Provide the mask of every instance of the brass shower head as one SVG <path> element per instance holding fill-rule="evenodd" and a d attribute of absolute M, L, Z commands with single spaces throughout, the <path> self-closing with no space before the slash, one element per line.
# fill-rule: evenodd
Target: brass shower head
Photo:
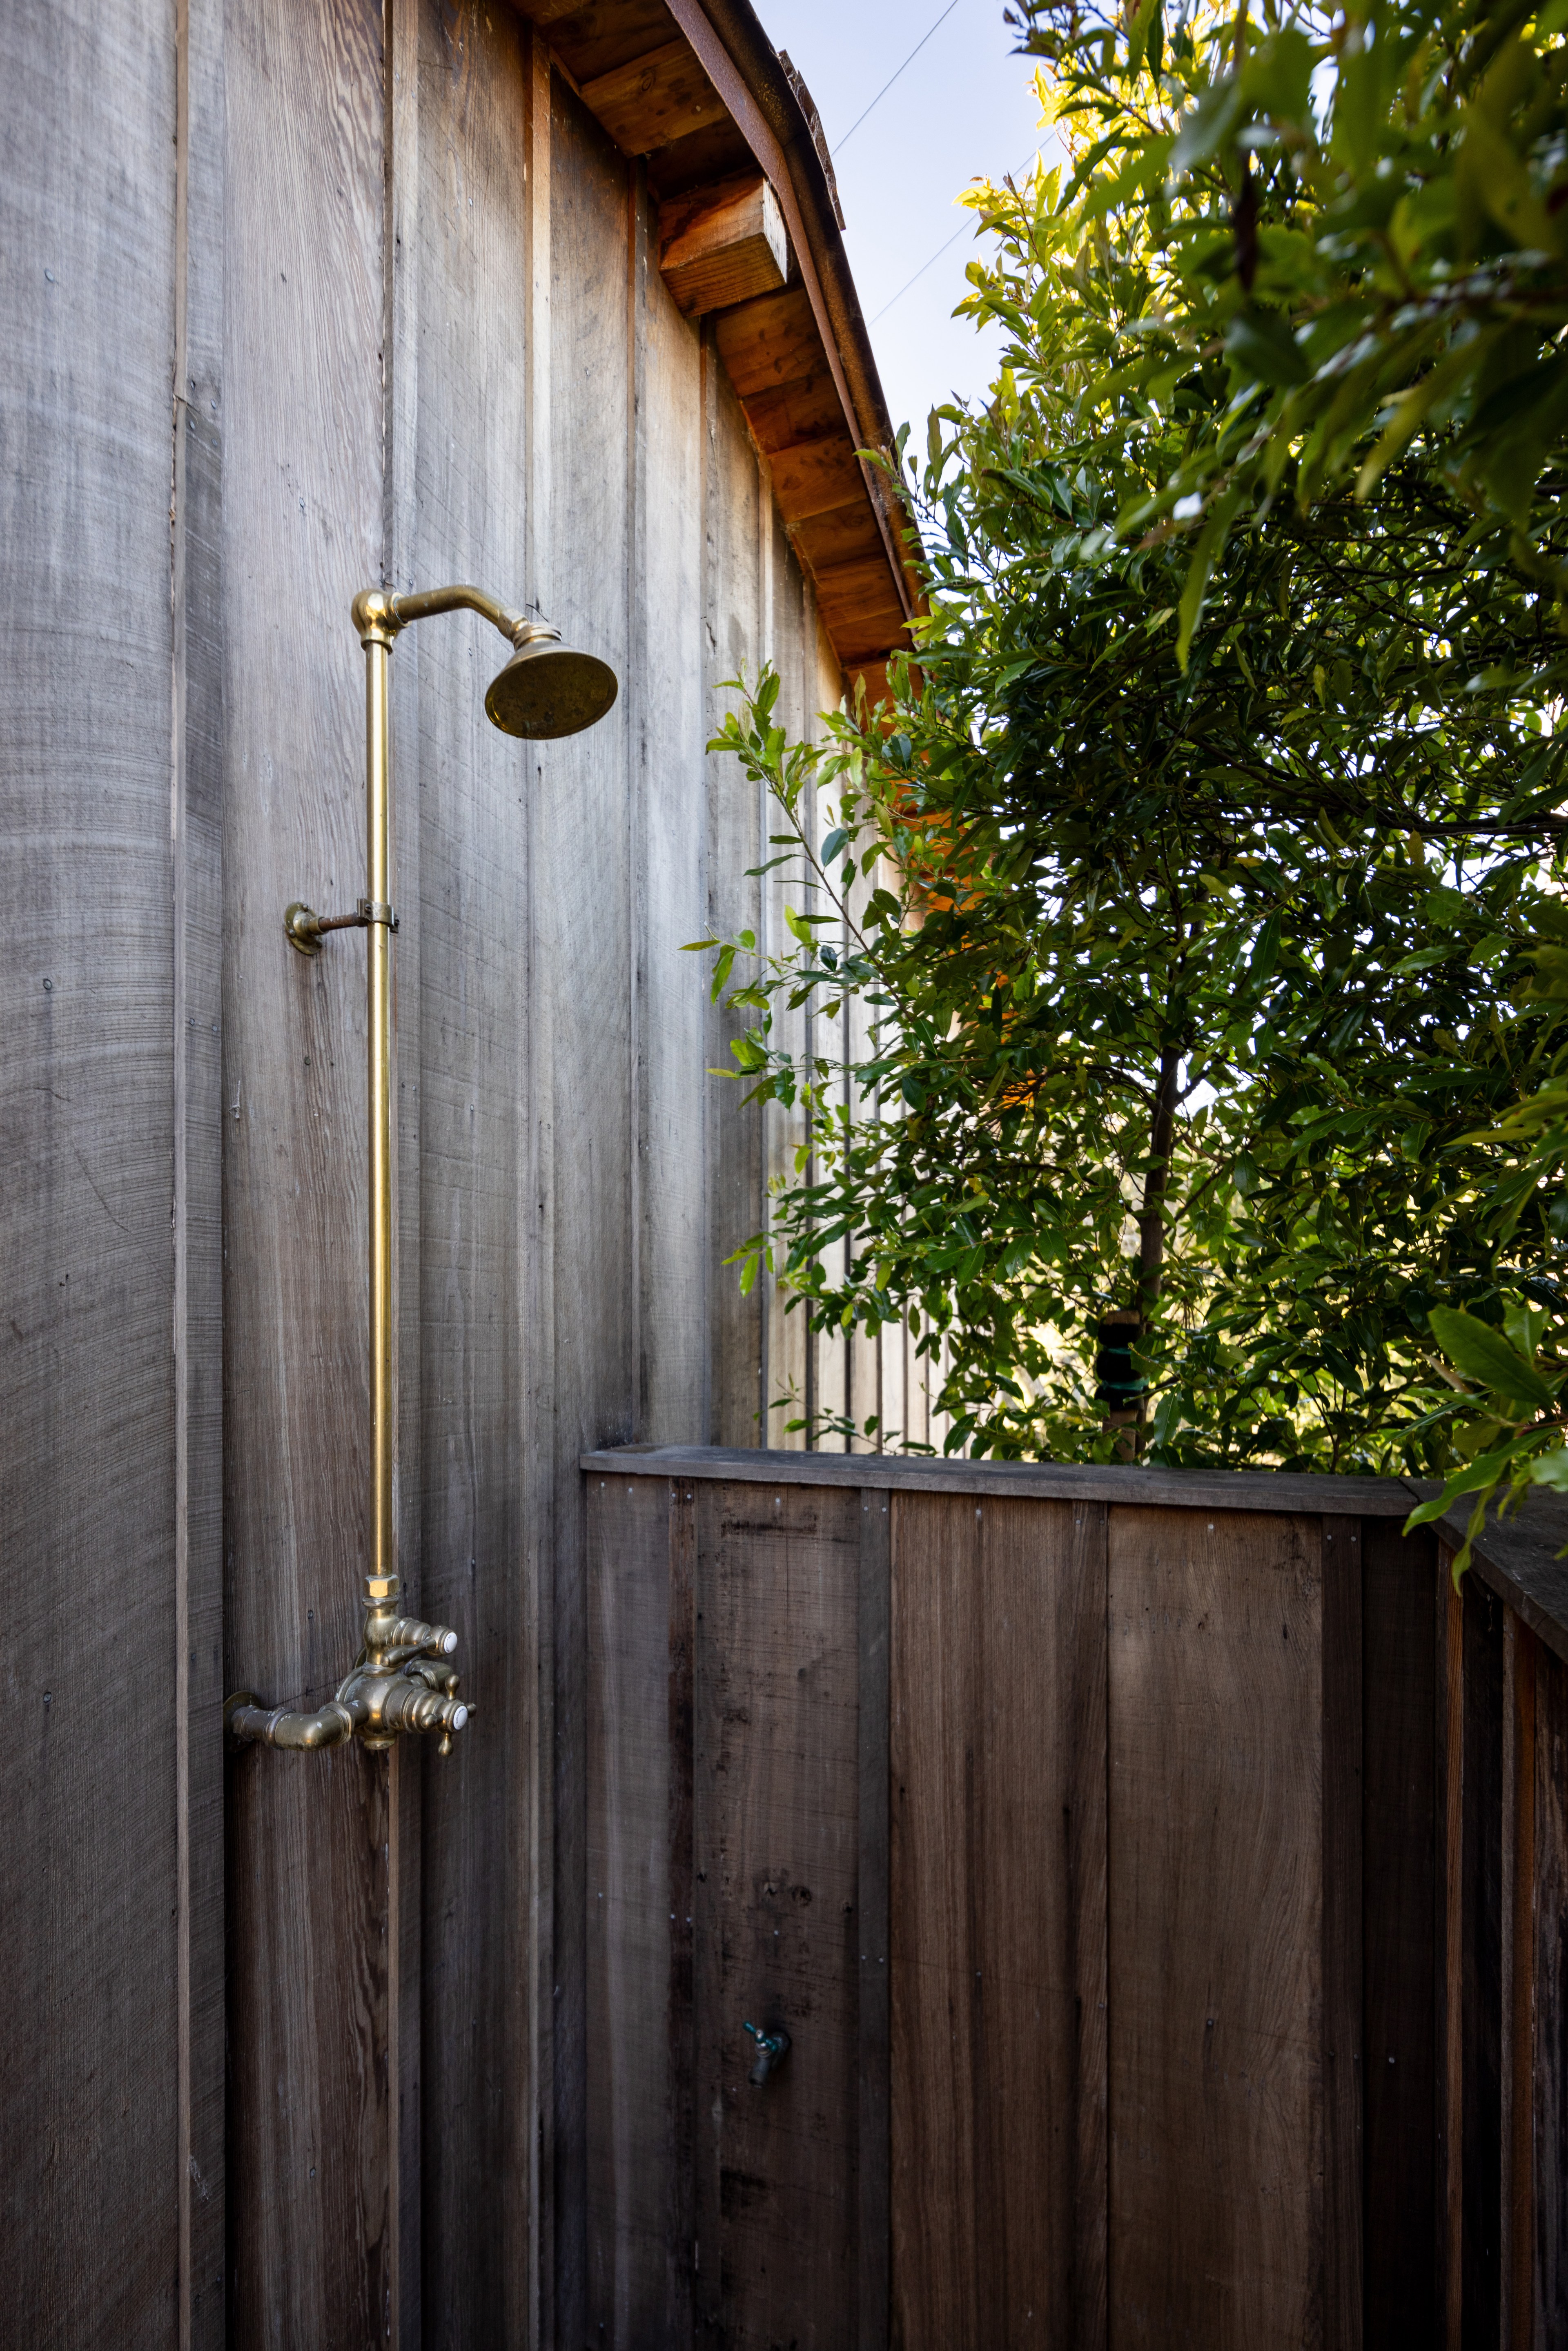
<path fill-rule="evenodd" d="M 486 713 L 498 729 L 512 736 L 533 739 L 559 738 L 584 730 L 607 714 L 616 699 L 618 685 L 614 672 L 601 660 L 563 645 L 556 631 L 538 622 L 525 622 L 515 631 L 516 652 L 490 684 L 486 696 Z"/>

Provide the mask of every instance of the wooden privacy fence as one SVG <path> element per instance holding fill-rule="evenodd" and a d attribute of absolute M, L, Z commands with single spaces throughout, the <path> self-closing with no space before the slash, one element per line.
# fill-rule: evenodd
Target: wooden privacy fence
<path fill-rule="evenodd" d="M 589 2340 L 609 2346 L 983 2351 L 1029 2345 L 1201 2351 L 1567 2344 L 1568 1585 L 1550 1511 L 1496 1531 L 1456 1595 L 1444 1529 L 1403 1536 L 1412 1489 L 1385 1481 L 670 1449 L 589 1455 Z M 759 2087 L 747 2025 L 790 2036 L 789 2053 Z"/>

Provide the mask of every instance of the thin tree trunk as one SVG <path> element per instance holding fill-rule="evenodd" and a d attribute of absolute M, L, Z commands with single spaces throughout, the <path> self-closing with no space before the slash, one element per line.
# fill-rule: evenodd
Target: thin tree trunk
<path fill-rule="evenodd" d="M 1139 1217 L 1140 1241 L 1137 1302 L 1141 1318 L 1145 1321 L 1158 1301 L 1161 1289 L 1166 1231 L 1162 1211 L 1173 1147 L 1181 1058 L 1178 1049 L 1167 1048 L 1162 1055 L 1151 1123 L 1149 1157 L 1152 1163 L 1145 1177 L 1143 1206 Z"/>

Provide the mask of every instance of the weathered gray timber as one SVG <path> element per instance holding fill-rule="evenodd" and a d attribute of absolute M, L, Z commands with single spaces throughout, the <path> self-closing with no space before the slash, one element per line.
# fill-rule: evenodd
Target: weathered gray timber
<path fill-rule="evenodd" d="M 587 2320 L 587 1635 L 580 1453 L 622 1440 L 760 1442 L 774 1398 L 843 1393 L 764 1285 L 746 1300 L 722 1259 L 765 1219 L 767 1182 L 792 1139 L 709 1074 L 734 1034 L 686 941 L 782 917 L 747 872 L 768 854 L 761 797 L 706 748 L 734 677 L 776 657 L 800 729 L 862 674 L 875 692 L 909 608 L 895 546 L 854 448 L 884 435 L 868 357 L 839 348 L 847 277 L 802 123 L 762 119 L 745 72 L 783 89 L 767 46 L 737 68 L 702 10 L 648 0 L 486 9 L 473 0 L 69 1 L 17 21 L 0 87 L 0 214 L 7 332 L 0 356 L 0 773 L 7 827 L 0 968 L 6 1315 L 0 1440 L 0 1535 L 13 1626 L 0 1782 L 15 1822 L 0 1953 L 12 2002 L 0 2086 L 9 2324 L 47 2345 L 575 2341 Z M 409 1604 L 456 1625 L 476 1725 L 455 1756 L 222 1754 L 225 1692 L 314 1703 L 330 1693 L 356 1648 L 366 1451 L 363 946 L 345 933 L 308 963 L 282 936 L 289 900 L 347 908 L 361 888 L 362 662 L 348 618 L 355 590 L 468 578 L 543 611 L 618 670 L 621 701 L 591 736 L 524 749 L 486 726 L 480 624 L 454 618 L 406 635 L 393 661 L 401 1564 Z M 685 317 L 661 272 L 660 205 L 759 167 L 786 183 L 791 273 L 781 303 Z M 747 408 L 719 346 L 746 347 Z"/>
<path fill-rule="evenodd" d="M 213 2105 L 213 1866 L 217 1411 L 213 1103 L 217 1051 L 214 922 L 217 852 L 210 752 L 219 684 L 206 592 L 219 420 L 173 399 L 175 366 L 213 393 L 210 165 L 214 60 L 204 32 L 158 12 L 68 5 L 8 23 L 0 152 L 0 534 L 6 552 L 0 601 L 0 776 L 9 837 L 0 869 L 0 1217 L 6 1302 L 0 1347 L 0 1541 L 7 1630 L 0 1769 L 9 1891 L 0 1921 L 6 2022 L 0 2068 L 0 2241 L 6 2246 L 6 2331 L 37 2343 L 158 2345 L 220 2313 L 222 2123 Z M 189 559 L 171 579 L 171 486 Z"/>

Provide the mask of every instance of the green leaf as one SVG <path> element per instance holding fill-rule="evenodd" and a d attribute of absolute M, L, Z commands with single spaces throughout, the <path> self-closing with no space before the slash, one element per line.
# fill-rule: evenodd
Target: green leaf
<path fill-rule="evenodd" d="M 1228 78 L 1205 91 L 1195 109 L 1182 120 L 1169 159 L 1172 174 L 1186 173 L 1213 155 L 1230 137 L 1240 122 L 1245 101 L 1239 81 Z"/>
<path fill-rule="evenodd" d="M 1500 1333 L 1466 1311 L 1434 1306 L 1429 1316 L 1431 1331 L 1444 1353 L 1464 1377 L 1511 1402 L 1537 1412 L 1550 1411 L 1556 1402 L 1555 1392 Z"/>
<path fill-rule="evenodd" d="M 1226 353 L 1245 378 L 1279 387 L 1305 382 L 1312 371 L 1286 319 L 1278 312 L 1256 308 L 1237 313 L 1224 338 Z"/>

